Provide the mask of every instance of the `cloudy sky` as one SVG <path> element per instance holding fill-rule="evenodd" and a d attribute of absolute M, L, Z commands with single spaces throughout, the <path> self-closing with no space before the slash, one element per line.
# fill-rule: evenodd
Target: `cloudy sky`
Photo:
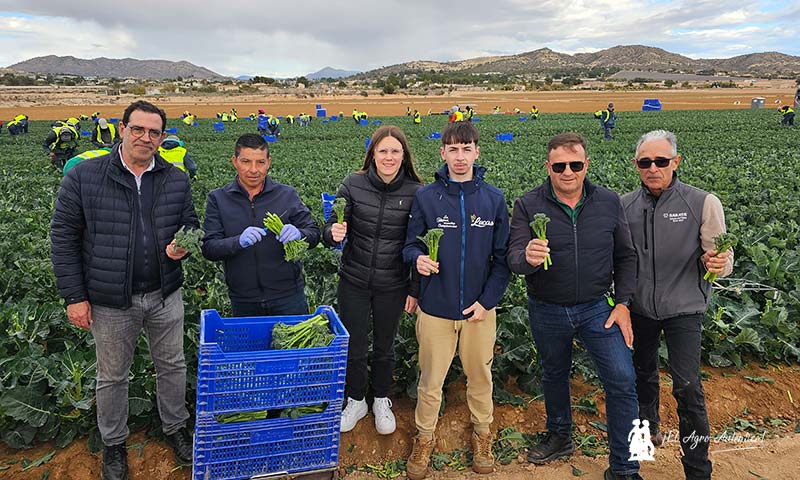
<path fill-rule="evenodd" d="M 253 74 L 284 77 L 304 75 L 326 66 L 362 71 L 412 60 L 458 60 L 480 56 L 514 54 L 546 47 L 563 53 L 590 52 L 619 45 L 640 44 L 654 46 L 695 58 L 724 58 L 748 53 L 774 51 L 800 56 L 800 1 L 718 0 L 472 0 L 431 2 L 415 0 L 380 0 L 362 1 L 284 0 L 162 1 L 142 0 L 103 2 L 77 0 L 0 1 L 0 67 L 38 56 L 53 54 L 89 58 L 95 57 L 185 60 L 225 75 Z"/>

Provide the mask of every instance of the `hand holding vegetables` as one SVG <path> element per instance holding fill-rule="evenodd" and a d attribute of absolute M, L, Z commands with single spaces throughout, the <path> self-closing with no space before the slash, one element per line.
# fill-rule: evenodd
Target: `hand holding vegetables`
<path fill-rule="evenodd" d="M 702 260 L 707 270 L 704 279 L 709 282 L 713 282 L 717 279 L 717 275 L 723 272 L 729 255 L 730 255 L 729 249 L 735 247 L 738 242 L 737 237 L 730 233 L 723 232 L 718 236 L 714 238 L 715 250 L 704 254 Z"/>
<path fill-rule="evenodd" d="M 295 226 L 290 224 L 286 224 L 281 230 L 277 238 L 279 241 L 285 245 L 289 242 L 292 241 L 300 240 L 302 236 L 301 232 Z"/>
<path fill-rule="evenodd" d="M 443 229 L 435 228 L 427 231 L 424 237 L 416 237 L 420 240 L 427 246 L 428 251 L 428 255 L 422 255 L 417 258 L 417 269 L 420 274 L 424 276 L 428 276 L 432 273 L 438 273 L 439 264 L 438 260 L 439 242 L 444 233 Z"/>
<path fill-rule="evenodd" d="M 346 200 L 341 197 L 337 197 L 333 203 L 332 208 L 336 216 L 337 222 L 338 224 L 342 224 L 344 221 L 344 216 L 346 204 Z"/>
<path fill-rule="evenodd" d="M 299 260 L 302 255 L 308 250 L 308 244 L 304 239 L 300 238 L 300 233 L 298 229 L 292 225 L 285 225 L 278 215 L 268 212 L 263 221 L 266 228 L 276 236 L 276 238 L 284 244 L 285 258 L 286 261 L 292 261 Z M 292 227 L 285 230 L 285 227 Z"/>
<path fill-rule="evenodd" d="M 537 238 L 531 241 L 526 248 L 526 261 L 534 266 L 542 265 L 545 272 L 552 263 L 549 253 L 548 243 L 546 237 L 546 225 L 551 219 L 542 213 L 534 214 L 533 221 L 529 224 Z"/>
<path fill-rule="evenodd" d="M 347 231 L 347 221 L 342 223 L 334 223 L 331 228 L 331 234 L 333 241 L 337 243 L 341 243 L 346 235 Z"/>

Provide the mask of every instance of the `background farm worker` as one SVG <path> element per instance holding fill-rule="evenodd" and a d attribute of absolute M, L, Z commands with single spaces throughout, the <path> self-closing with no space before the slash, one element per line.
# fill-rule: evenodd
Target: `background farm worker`
<path fill-rule="evenodd" d="M 517 107 L 514 108 L 514 113 L 516 114 L 520 114 L 521 112 L 521 110 Z"/>
<path fill-rule="evenodd" d="M 470 106 L 466 106 L 465 108 L 464 119 L 471 122 L 473 117 L 474 117 L 474 109 Z"/>
<path fill-rule="evenodd" d="M 189 126 L 193 126 L 196 119 L 196 116 L 193 114 L 187 112 L 186 111 L 187 115 L 183 117 L 181 121 L 186 125 Z"/>
<path fill-rule="evenodd" d="M 29 129 L 29 123 L 28 116 L 24 114 L 17 114 L 7 125 L 8 132 L 11 136 L 18 135 L 24 133 L 28 133 Z"/>
<path fill-rule="evenodd" d="M 295 117 L 293 115 L 289 114 L 284 117 L 284 118 L 287 124 L 291 125 L 294 124 Z"/>
<path fill-rule="evenodd" d="M 98 428 L 103 442 L 102 479 L 127 479 L 128 385 L 131 364 L 141 330 L 145 330 L 157 376 L 156 386 L 158 407 L 163 431 L 180 464 L 192 464 L 192 441 L 186 426 L 189 415 L 186 405 L 186 364 L 183 350 L 184 306 L 180 287 L 183 281 L 181 260 L 188 252 L 174 245 L 174 235 L 180 227 L 195 228 L 199 227 L 187 176 L 167 164 L 156 151 L 164 136 L 166 113 L 147 101 L 136 101 L 126 108 L 120 125 L 122 140 L 109 154 L 80 163 L 69 171 L 62 181 L 55 205 L 51 226 L 51 256 L 58 290 L 67 305 L 67 316 L 76 327 L 90 330 L 95 342 L 97 365 L 96 399 Z M 127 228 L 111 228 L 112 223 Z"/>
<path fill-rule="evenodd" d="M 421 116 L 418 110 L 415 109 L 413 115 L 413 120 L 414 124 L 419 125 L 421 124 Z"/>
<path fill-rule="evenodd" d="M 539 117 L 539 111 L 538 109 L 534 104 L 531 108 L 530 113 L 530 118 L 534 120 L 537 120 Z"/>
<path fill-rule="evenodd" d="M 700 374 L 702 324 L 711 296 L 711 284 L 702 278 L 706 271 L 723 276 L 729 275 L 733 268 L 733 250 L 715 252 L 714 237 L 726 231 L 723 208 L 719 199 L 714 195 L 683 183 L 678 179 L 677 170 L 682 158 L 677 152 L 677 140 L 673 133 L 661 129 L 644 134 L 638 141 L 633 162 L 643 183 L 640 188 L 623 196 L 622 200 L 630 226 L 638 260 L 638 282 L 631 306 L 634 341 L 634 354 L 640 419 L 648 420 L 654 445 L 661 446 L 664 437 L 659 431 L 659 352 L 661 330 L 665 335 L 673 386 L 672 391 L 676 401 L 683 454 L 682 461 L 686 479 L 711 479 L 712 465 L 708 458 L 709 426 Z M 654 248 L 656 238 L 659 246 Z"/>
<path fill-rule="evenodd" d="M 411 116 L 411 110 L 410 106 L 406 106 L 406 116 Z"/>
<path fill-rule="evenodd" d="M 267 134 L 267 129 L 268 125 L 269 117 L 263 109 L 259 109 L 258 113 L 257 122 L 257 127 L 259 134 L 263 136 Z"/>
<path fill-rule="evenodd" d="M 506 260 L 509 225 L 507 206 L 502 191 L 484 181 L 485 168 L 474 164 L 480 153 L 478 131 L 470 121 L 447 124 L 443 130 L 440 154 L 445 164 L 435 175 L 435 181 L 417 191 L 411 209 L 403 256 L 422 277 L 416 325 L 420 373 L 415 419 L 418 432 L 407 465 L 408 478 L 418 480 L 426 477 L 429 458 L 435 444 L 434 435 L 441 403 L 443 384 L 458 345 L 458 354 L 467 378 L 467 399 L 474 431 L 471 437 L 474 453 L 473 470 L 478 473 L 490 473 L 493 468 L 491 423 L 493 419 L 492 380 L 491 368 L 496 335 L 496 307 L 506 289 L 510 275 Z M 435 228 L 445 230 L 439 243 L 438 260 L 433 262 L 424 244 L 416 238 Z"/>
<path fill-rule="evenodd" d="M 231 108 L 229 119 L 232 122 L 237 122 L 238 120 L 238 113 L 236 109 L 235 108 Z"/>
<path fill-rule="evenodd" d="M 408 216 L 415 192 L 423 185 L 413 166 L 413 158 L 405 134 L 397 126 L 380 126 L 372 136 L 362 169 L 347 176 L 337 192 L 337 197 L 346 200 L 344 222 L 339 224 L 335 215 L 331 215 L 324 228 L 323 241 L 328 246 L 338 245 L 348 236 L 340 262 L 337 295 L 340 316 L 350 335 L 346 383 L 348 400 L 341 418 L 341 432 L 348 432 L 367 414 L 368 360 L 371 356 L 372 411 L 377 432 L 385 435 L 395 432 L 396 423 L 388 396 L 392 383 L 394 363 L 394 343 L 403 310 L 409 313 L 416 311 L 419 282 L 410 283 L 409 267 L 403 260 L 402 251 L 405 240 Z M 370 329 L 373 334 L 371 355 L 368 350 Z"/>
<path fill-rule="evenodd" d="M 460 122 L 464 120 L 464 116 L 462 112 L 456 107 L 453 107 L 452 113 L 448 120 L 449 123 Z"/>
<path fill-rule="evenodd" d="M 98 148 L 109 148 L 113 146 L 113 144 L 119 141 L 119 135 L 115 125 L 108 123 L 105 118 L 100 118 L 94 128 L 91 141 L 94 146 Z"/>
<path fill-rule="evenodd" d="M 355 108 L 354 107 L 352 114 L 352 118 L 353 118 L 355 123 L 358 124 L 359 122 L 360 116 L 360 112 Z"/>
<path fill-rule="evenodd" d="M 111 148 L 99 148 L 101 149 L 92 150 L 84 152 L 73 157 L 66 162 L 63 169 L 62 174 L 66 175 L 69 170 L 70 170 L 81 161 L 99 157 L 108 154 L 111 150 Z"/>
<path fill-rule="evenodd" d="M 607 109 L 599 110 L 594 113 L 594 117 L 600 120 L 600 124 L 604 131 L 604 138 L 609 140 L 613 139 L 612 133 L 612 129 L 615 128 L 616 114 L 614 110 L 614 104 L 609 102 Z"/>
<path fill-rule="evenodd" d="M 299 118 L 298 116 L 299 122 L 300 127 L 305 127 L 309 126 L 310 122 L 310 116 L 304 113 L 300 113 Z"/>
<path fill-rule="evenodd" d="M 793 108 L 788 105 L 784 105 L 777 110 L 783 115 L 781 123 L 782 126 L 793 126 L 794 122 L 795 112 Z"/>
<path fill-rule="evenodd" d="M 256 120 L 257 116 L 256 113 L 252 113 L 252 111 L 248 116 L 249 119 L 252 120 Z"/>
<path fill-rule="evenodd" d="M 237 174 L 231 183 L 211 191 L 208 195 L 204 228 L 206 234 L 202 246 L 203 255 L 211 261 L 222 261 L 234 316 L 267 316 L 308 314 L 308 306 L 304 291 L 304 280 L 301 261 L 287 262 L 284 257 L 284 245 L 290 241 L 304 239 L 311 249 L 319 243 L 320 231 L 311 214 L 293 187 L 276 182 L 267 174 L 272 162 L 267 142 L 260 135 L 249 133 L 238 137 L 232 162 Z M 263 221 L 268 212 L 278 215 L 285 225 L 278 236 L 266 232 Z"/>
<path fill-rule="evenodd" d="M 197 167 L 196 163 L 187 150 L 183 141 L 176 135 L 169 135 L 164 139 L 159 147 L 159 153 L 163 159 L 188 175 L 192 179 L 196 178 Z"/>
<path fill-rule="evenodd" d="M 89 120 L 90 117 L 89 116 L 85 114 L 81 114 L 79 118 L 80 118 L 81 121 L 85 121 Z"/>
<path fill-rule="evenodd" d="M 502 113 L 501 108 L 499 105 L 496 105 L 493 110 L 493 114 L 500 114 Z"/>
<path fill-rule="evenodd" d="M 280 120 L 277 116 L 269 115 L 267 123 L 267 133 L 272 136 L 280 136 Z"/>
<path fill-rule="evenodd" d="M 92 113 L 91 116 L 92 121 L 96 123 L 100 117 L 100 113 L 97 111 L 96 111 Z"/>
<path fill-rule="evenodd" d="M 49 157 L 54 167 L 60 172 L 62 171 L 65 163 L 76 154 L 78 142 L 78 132 L 71 125 L 65 124 L 52 127 L 42 144 L 45 152 Z"/>
<path fill-rule="evenodd" d="M 509 249 L 509 266 L 514 273 L 525 275 L 528 297 L 529 322 L 541 365 L 543 390 L 547 415 L 547 431 L 543 440 L 529 450 L 527 461 L 536 464 L 544 464 L 573 453 L 570 386 L 573 340 L 577 335 L 593 359 L 606 394 L 607 409 L 606 414 L 610 453 L 610 469 L 605 472 L 604 479 L 640 479 L 638 462 L 629 461 L 629 443 L 627 439 L 633 420 L 638 418 L 635 375 L 630 349 L 633 341 L 628 307 L 636 287 L 636 256 L 621 201 L 615 192 L 593 184 L 585 178 L 589 162 L 584 138 L 574 133 L 561 133 L 548 142 L 546 166 L 549 175 L 543 183 L 516 199 L 513 208 Z M 546 235 L 553 243 L 535 237 L 530 223 L 539 212 L 551 219 L 546 225 Z M 553 266 L 546 270 L 543 265 L 548 257 Z M 610 294 L 613 279 L 613 300 Z"/>
<path fill-rule="evenodd" d="M 368 115 L 365 111 L 361 111 L 360 113 L 359 111 L 359 119 L 362 120 L 368 120 L 369 116 Z"/>
<path fill-rule="evenodd" d="M 228 122 L 230 118 L 228 112 L 222 112 L 220 115 L 220 117 L 223 122 Z"/>
<path fill-rule="evenodd" d="M 74 117 L 69 117 L 65 122 L 66 124 L 71 126 L 79 133 L 81 132 L 81 128 L 80 121 L 78 118 Z"/>

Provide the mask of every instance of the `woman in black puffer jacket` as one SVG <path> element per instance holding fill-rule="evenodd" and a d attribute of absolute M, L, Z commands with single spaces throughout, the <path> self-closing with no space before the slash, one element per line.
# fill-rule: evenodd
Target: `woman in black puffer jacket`
<path fill-rule="evenodd" d="M 341 432 L 350 431 L 367 412 L 366 396 L 368 384 L 368 335 L 371 327 L 373 332 L 372 376 L 373 410 L 377 432 L 390 435 L 396 428 L 388 395 L 392 380 L 394 361 L 394 342 L 403 310 L 411 313 L 417 308 L 418 281 L 412 282 L 409 267 L 403 262 L 402 253 L 411 203 L 415 193 L 422 185 L 413 165 L 412 155 L 405 136 L 399 127 L 388 125 L 379 128 L 372 136 L 362 169 L 346 176 L 336 196 L 347 200 L 343 224 L 336 223 L 336 216 L 332 215 L 324 227 L 323 242 L 331 247 L 344 242 L 337 296 L 340 316 L 350 335 L 346 381 L 348 394 L 347 406 L 342 414 Z"/>

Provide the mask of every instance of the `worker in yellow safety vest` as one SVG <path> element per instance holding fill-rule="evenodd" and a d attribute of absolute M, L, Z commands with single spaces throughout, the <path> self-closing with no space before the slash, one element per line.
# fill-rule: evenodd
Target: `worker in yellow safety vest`
<path fill-rule="evenodd" d="M 421 124 L 421 115 L 418 110 L 415 109 L 413 113 L 413 120 L 414 124 L 419 125 Z"/>
<path fill-rule="evenodd" d="M 159 149 L 159 153 L 162 158 L 177 168 L 186 173 L 193 179 L 196 177 L 197 167 L 196 163 L 188 153 L 183 141 L 176 135 L 168 135 L 163 141 Z"/>
<path fill-rule="evenodd" d="M 224 122 L 228 122 L 229 120 L 229 116 L 228 112 L 222 112 L 221 115 L 221 120 Z"/>
<path fill-rule="evenodd" d="M 53 126 L 51 130 L 43 141 L 43 146 L 44 150 L 49 157 L 54 167 L 60 172 L 62 171 L 66 161 L 73 157 L 76 153 L 78 142 L 78 133 L 76 129 L 68 124 Z"/>
<path fill-rule="evenodd" d="M 539 116 L 539 112 L 538 108 L 534 105 L 531 107 L 530 114 L 531 119 L 536 120 L 537 120 Z"/>
<path fill-rule="evenodd" d="M 28 133 L 29 127 L 28 116 L 23 114 L 18 114 L 7 124 L 7 128 L 10 135 L 15 136 L 24 133 Z"/>
<path fill-rule="evenodd" d="M 108 154 L 111 150 L 108 148 L 99 148 L 101 149 L 87 151 L 77 155 L 68 160 L 65 164 L 63 168 L 63 175 L 66 176 L 67 172 L 71 169 L 76 165 L 82 161 Z"/>
<path fill-rule="evenodd" d="M 182 118 L 182 122 L 186 125 L 189 126 L 193 126 L 196 119 L 196 116 L 187 112 L 186 111 L 187 115 L 186 115 Z"/>
<path fill-rule="evenodd" d="M 109 148 L 119 141 L 120 137 L 114 124 L 110 124 L 105 118 L 100 118 L 93 133 L 91 141 L 97 148 Z"/>
<path fill-rule="evenodd" d="M 354 108 L 352 113 L 352 117 L 357 125 L 359 122 L 360 112 L 356 109 Z"/>
<path fill-rule="evenodd" d="M 784 105 L 777 110 L 783 115 L 781 123 L 782 126 L 793 126 L 794 124 L 795 111 L 792 107 L 788 105 Z"/>
<path fill-rule="evenodd" d="M 284 117 L 287 123 L 291 125 L 292 124 L 294 124 L 294 120 L 295 118 L 293 115 L 289 114 Z"/>

